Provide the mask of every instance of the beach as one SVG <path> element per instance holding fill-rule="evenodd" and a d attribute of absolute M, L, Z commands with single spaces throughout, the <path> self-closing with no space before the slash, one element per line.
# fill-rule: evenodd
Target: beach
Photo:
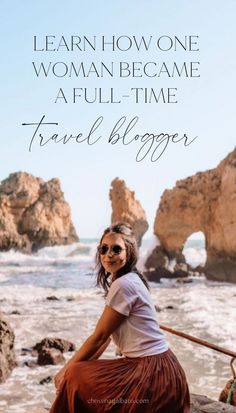
<path fill-rule="evenodd" d="M 36 253 L 27 255 L 12 251 L 0 253 L 0 308 L 10 322 L 15 334 L 15 346 L 18 364 L 7 381 L 1 385 L 0 406 L 0 413 L 23 413 L 31 408 L 42 407 L 48 408 L 54 399 L 55 391 L 53 383 L 39 384 L 40 380 L 55 375 L 61 366 L 37 366 L 29 367 L 25 364 L 36 361 L 29 351 L 22 352 L 22 348 L 28 349 L 46 337 L 57 337 L 69 340 L 78 348 L 92 331 L 103 308 L 104 302 L 102 291 L 96 287 L 94 260 L 97 240 L 85 239 L 78 243 L 67 246 L 43 248 Z M 152 297 L 157 309 L 158 322 L 235 351 L 236 284 L 208 281 L 203 276 L 190 277 L 188 284 L 174 280 L 161 279 L 161 283 L 150 283 Z M 217 399 L 227 380 L 231 378 L 230 361 L 229 357 L 186 340 L 166 333 L 169 345 L 178 357 L 186 372 L 191 392 L 205 395 Z M 198 240 L 187 243 L 184 252 L 189 263 L 196 265 L 204 263 L 205 253 L 203 242 Z M 141 248 L 139 266 L 143 267 L 144 258 L 150 245 L 149 241 L 144 241 Z M 115 357 L 115 348 L 111 344 L 102 357 Z M 67 359 L 72 353 L 65 353 Z"/>

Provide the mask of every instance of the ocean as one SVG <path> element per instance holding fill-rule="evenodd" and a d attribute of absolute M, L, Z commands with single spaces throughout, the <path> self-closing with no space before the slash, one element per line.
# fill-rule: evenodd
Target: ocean
<path fill-rule="evenodd" d="M 102 291 L 96 287 L 94 262 L 97 240 L 86 239 L 77 244 L 66 246 L 45 248 L 34 254 L 28 255 L 13 251 L 0 254 L 0 310 L 6 315 L 15 333 L 15 344 L 18 366 L 7 381 L 0 385 L 0 413 L 24 413 L 36 407 L 49 407 L 54 400 L 55 390 L 53 383 L 41 385 L 40 380 L 50 375 L 55 375 L 61 366 L 29 367 L 24 363 L 37 360 L 29 354 L 22 355 L 21 348 L 30 348 L 45 337 L 52 336 L 71 340 L 78 348 L 92 331 L 104 305 Z M 204 276 L 194 276 L 189 283 L 180 283 L 175 280 L 162 279 L 160 283 L 150 283 L 153 301 L 158 308 L 157 318 L 160 323 L 235 351 L 236 335 L 235 325 L 236 315 L 236 285 L 225 283 L 207 281 Z M 170 348 L 174 351 L 186 372 L 191 392 L 205 395 L 217 399 L 226 382 L 232 375 L 230 368 L 230 357 L 165 332 Z M 202 240 L 190 240 L 186 245 L 184 251 L 187 261 L 193 265 L 204 264 L 206 253 Z M 140 253 L 139 268 L 143 269 L 143 263 L 154 241 L 146 239 L 143 243 Z M 111 344 L 103 356 L 110 358 L 115 356 L 115 347 Z M 59 300 L 49 300 L 53 296 Z"/>

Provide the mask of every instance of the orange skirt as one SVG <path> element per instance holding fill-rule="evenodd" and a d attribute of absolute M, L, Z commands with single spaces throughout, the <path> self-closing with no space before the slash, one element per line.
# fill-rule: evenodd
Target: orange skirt
<path fill-rule="evenodd" d="M 110 412 L 125 413 L 190 413 L 190 400 L 188 387 L 185 374 L 177 359 L 170 349 L 162 354 L 137 358 L 132 358 L 104 359 L 76 362 L 68 371 L 60 391 L 49 413 L 87 413 L 91 412 L 98 413 Z"/>

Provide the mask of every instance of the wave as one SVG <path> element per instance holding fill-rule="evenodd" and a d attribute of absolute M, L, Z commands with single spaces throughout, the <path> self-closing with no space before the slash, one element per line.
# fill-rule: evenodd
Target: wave
<path fill-rule="evenodd" d="M 91 260 L 95 256 L 96 248 L 96 243 L 75 243 L 73 244 L 64 246 L 60 246 L 46 247 L 39 250 L 38 252 L 30 254 L 25 254 L 18 251 L 12 250 L 5 252 L 0 252 L 0 260 L 1 264 L 12 266 L 32 265 L 44 265 L 45 263 L 49 264 L 54 265 L 58 263 L 62 264 L 64 262 L 66 263 L 84 260 L 85 261 Z"/>
<path fill-rule="evenodd" d="M 25 254 L 18 251 L 11 250 L 7 252 L 0 252 L 0 261 L 1 267 L 0 271 L 1 281 L 3 281 L 4 277 L 11 275 L 22 274 L 53 273 L 56 271 L 64 272 L 75 267 L 79 267 L 81 270 L 85 266 L 94 266 L 95 260 L 97 241 L 96 239 L 89 240 L 89 239 L 82 242 L 64 246 L 60 246 L 46 247 L 35 253 L 29 254 Z M 206 260 L 206 252 L 204 248 L 202 248 L 202 242 L 195 241 L 194 247 L 187 244 L 183 252 L 186 258 L 186 261 L 193 267 L 204 264 Z M 140 255 L 138 263 L 138 267 L 142 272 L 145 268 L 145 262 L 148 256 L 157 244 L 157 239 L 153 236 L 152 238 L 143 241 L 142 247 L 140 249 Z"/>

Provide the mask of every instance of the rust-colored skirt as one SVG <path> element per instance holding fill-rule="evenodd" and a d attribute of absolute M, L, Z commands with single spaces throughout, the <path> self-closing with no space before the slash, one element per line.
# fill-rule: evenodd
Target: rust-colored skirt
<path fill-rule="evenodd" d="M 70 368 L 66 374 L 65 380 L 57 397 L 49 413 L 86 413 L 90 412 L 99 413 L 109 412 L 130 413 L 190 413 L 190 402 L 188 386 L 184 372 L 177 359 L 170 349 L 162 354 L 137 358 L 102 359 L 89 361 L 81 361 L 76 363 Z"/>

